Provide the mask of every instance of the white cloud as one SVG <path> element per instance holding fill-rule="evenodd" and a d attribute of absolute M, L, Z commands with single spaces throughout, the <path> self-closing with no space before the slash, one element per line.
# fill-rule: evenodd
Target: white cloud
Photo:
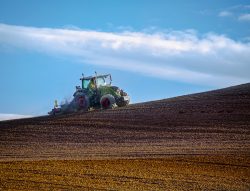
<path fill-rule="evenodd" d="M 27 115 L 13 114 L 6 114 L 0 113 L 0 121 L 8 120 L 15 119 L 28 118 L 33 116 Z"/>
<path fill-rule="evenodd" d="M 221 17 L 229 17 L 233 15 L 232 12 L 226 11 L 221 11 L 218 15 Z"/>
<path fill-rule="evenodd" d="M 225 9 L 220 11 L 218 14 L 219 17 L 229 17 L 235 21 L 250 21 L 250 14 L 245 12 L 248 12 L 250 8 L 250 5 L 244 5 L 238 4 L 240 5 L 236 5 L 229 7 L 225 8 Z"/>
<path fill-rule="evenodd" d="M 155 33 L 137 32 L 131 32 L 127 31 L 116 33 L 76 29 L 64 29 L 42 28 L 29 27 L 0 24 L 0 44 L 37 51 L 53 55 L 66 55 L 71 57 L 78 61 L 89 64 L 106 66 L 150 76 L 184 82 L 210 85 L 216 87 L 242 83 L 250 81 L 249 70 L 250 72 L 250 44 L 236 41 L 225 36 L 212 33 L 201 36 L 193 30 L 179 31 L 168 31 Z"/>
<path fill-rule="evenodd" d="M 239 16 L 238 19 L 241 21 L 250 21 L 250 14 L 243 14 Z"/>
<path fill-rule="evenodd" d="M 236 4 L 238 5 L 232 5 L 234 6 L 227 7 L 227 10 L 237 11 L 238 9 L 240 11 L 249 9 L 250 7 L 250 5 L 244 4 L 245 5 L 241 4 Z"/>

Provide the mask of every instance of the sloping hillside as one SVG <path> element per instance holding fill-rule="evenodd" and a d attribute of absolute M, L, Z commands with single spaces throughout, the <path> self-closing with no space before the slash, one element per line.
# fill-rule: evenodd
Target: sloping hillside
<path fill-rule="evenodd" d="M 20 186 L 24 189 L 36 189 L 38 179 L 42 180 L 44 188 L 85 189 L 153 190 L 180 190 L 188 188 L 196 190 L 205 189 L 226 190 L 248 190 L 250 183 L 250 84 L 241 85 L 214 91 L 131 105 L 127 107 L 103 111 L 96 111 L 53 117 L 46 116 L 42 117 L 0 122 L 0 166 L 2 170 L 0 176 L 0 187 L 16 189 Z M 33 177 L 34 173 L 40 173 L 39 179 Z M 55 178 L 60 182 L 57 186 Z M 22 179 L 23 174 L 26 178 Z"/>
<path fill-rule="evenodd" d="M 220 90 L 156 101 L 131 105 L 128 107 L 104 111 L 96 111 L 85 113 L 74 114 L 56 117 L 45 117 L 8 121 L 0 123 L 0 159 L 37 158 L 37 159 L 58 158 L 75 158 L 124 157 L 142 157 L 146 156 L 155 157 L 171 155 L 190 154 L 207 154 L 211 153 L 226 154 L 232 154 L 236 153 L 249 154 L 250 139 L 249 135 L 250 129 L 250 84 L 246 84 Z"/>

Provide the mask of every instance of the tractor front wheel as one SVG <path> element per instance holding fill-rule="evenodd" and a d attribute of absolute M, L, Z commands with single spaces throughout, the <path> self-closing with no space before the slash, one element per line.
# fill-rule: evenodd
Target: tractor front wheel
<path fill-rule="evenodd" d="M 101 107 L 104 109 L 114 108 L 116 106 L 116 102 L 114 96 L 110 94 L 109 94 L 102 96 L 100 100 Z"/>

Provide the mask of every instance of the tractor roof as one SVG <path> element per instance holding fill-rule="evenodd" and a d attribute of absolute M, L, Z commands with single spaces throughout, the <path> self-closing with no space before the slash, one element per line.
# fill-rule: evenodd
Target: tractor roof
<path fill-rule="evenodd" d="M 94 78 L 103 77 L 105 78 L 112 75 L 110 74 L 106 74 L 104 75 L 99 75 L 93 76 L 83 77 L 79 79 L 82 80 L 89 80 Z"/>

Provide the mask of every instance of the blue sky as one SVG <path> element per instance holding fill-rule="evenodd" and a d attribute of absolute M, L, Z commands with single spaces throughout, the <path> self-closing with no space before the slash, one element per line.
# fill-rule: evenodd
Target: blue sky
<path fill-rule="evenodd" d="M 111 73 L 113 77 L 113 84 L 122 88 L 130 94 L 133 103 L 160 99 L 235 85 L 250 82 L 250 1 L 218 0 L 205 1 L 199 0 L 180 1 L 152 0 L 134 0 L 128 1 L 108 0 L 104 1 L 90 0 L 74 0 L 70 1 L 56 0 L 51 1 L 47 0 L 40 1 L 32 0 L 0 0 L 0 115 L 7 117 L 14 114 L 29 115 L 33 116 L 46 114 L 52 107 L 54 99 L 62 100 L 71 97 L 82 73 L 90 76 L 96 71 L 100 73 Z"/>

